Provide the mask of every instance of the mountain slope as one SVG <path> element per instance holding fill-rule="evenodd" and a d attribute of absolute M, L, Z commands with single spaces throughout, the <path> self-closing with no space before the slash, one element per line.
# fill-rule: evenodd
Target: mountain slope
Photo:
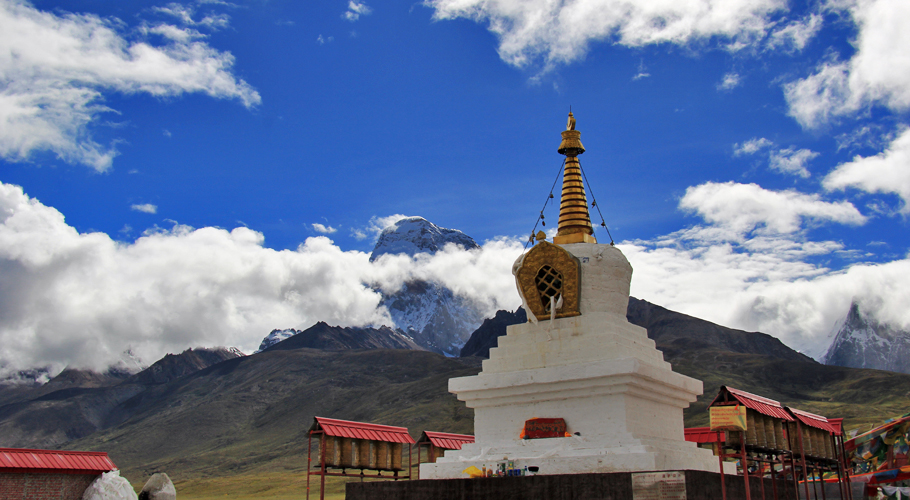
<path fill-rule="evenodd" d="M 830 347 L 822 359 L 825 364 L 858 368 L 872 368 L 910 374 L 910 332 L 881 323 L 871 315 L 863 312 L 857 303 L 853 302 L 846 318 L 836 335 Z"/>
<path fill-rule="evenodd" d="M 366 327 L 341 327 L 331 326 L 323 322 L 318 322 L 316 325 L 272 345 L 264 350 L 288 350 L 306 348 L 329 350 L 372 349 L 400 349 L 425 350 L 410 338 L 398 331 L 393 330 L 387 326 L 383 326 L 378 329 Z"/>
<path fill-rule="evenodd" d="M 481 357 L 488 358 L 490 349 L 498 346 L 498 337 L 506 334 L 506 330 L 508 326 L 528 321 L 527 320 L 527 314 L 523 308 L 519 307 L 515 312 L 504 311 L 502 310 L 498 311 L 493 318 L 485 319 L 482 324 L 471 336 L 460 352 L 461 357 L 477 356 Z"/>
<path fill-rule="evenodd" d="M 66 444 L 67 449 L 99 449 L 107 451 L 128 477 L 144 477 L 155 471 L 166 471 L 174 480 L 213 475 L 228 475 L 267 470 L 302 470 L 306 464 L 306 433 L 315 415 L 409 427 L 414 434 L 426 429 L 472 432 L 473 414 L 445 390 L 449 378 L 474 374 L 479 369 L 434 353 L 409 350 L 361 350 L 327 351 L 302 348 L 290 350 L 272 349 L 242 358 L 232 359 L 137 396 L 121 405 L 130 408 L 132 416 L 116 426 Z"/>
<path fill-rule="evenodd" d="M 130 399 L 156 385 L 165 384 L 188 374 L 239 355 L 237 350 L 220 348 L 216 349 L 189 349 L 178 355 L 169 354 L 148 368 L 134 375 L 124 378 L 79 370 L 66 370 L 46 384 L 22 395 L 17 401 L 0 406 L 0 447 L 41 448 L 55 448 L 69 441 L 83 437 L 116 423 L 125 417 L 117 408 Z"/>
<path fill-rule="evenodd" d="M 670 310 L 643 300 L 630 297 L 627 312 L 629 322 L 647 329 L 649 338 L 654 339 L 667 358 L 672 358 L 684 351 L 710 348 L 737 353 L 747 353 L 763 355 L 788 360 L 815 363 L 812 359 L 789 348 L 778 339 L 762 332 L 747 332 L 721 326 L 707 321 Z"/>

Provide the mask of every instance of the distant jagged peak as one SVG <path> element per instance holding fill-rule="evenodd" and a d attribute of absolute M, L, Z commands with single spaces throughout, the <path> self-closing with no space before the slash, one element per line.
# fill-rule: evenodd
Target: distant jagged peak
<path fill-rule="evenodd" d="M 480 248 L 474 239 L 459 230 L 440 227 L 422 217 L 408 217 L 399 220 L 382 231 L 370 257 L 371 262 L 384 254 L 404 254 L 411 256 L 421 253 L 435 253 L 449 243 L 453 243 L 468 250 Z"/>
<path fill-rule="evenodd" d="M 301 330 L 297 330 L 293 328 L 286 329 L 273 329 L 261 342 L 259 347 L 254 354 L 261 352 L 278 343 L 297 334 L 301 333 Z"/>
<path fill-rule="evenodd" d="M 879 319 L 875 305 L 862 300 L 854 299 L 844 320 L 840 322 L 840 327 L 834 339 L 823 358 L 825 364 L 858 368 L 869 368 L 906 373 L 910 373 L 910 331 Z"/>

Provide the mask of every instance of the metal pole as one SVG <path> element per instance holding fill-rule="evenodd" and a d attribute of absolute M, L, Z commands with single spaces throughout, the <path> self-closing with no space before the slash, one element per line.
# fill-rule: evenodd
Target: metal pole
<path fill-rule="evenodd" d="M 765 477 L 764 470 L 764 461 L 759 460 L 758 464 L 759 468 L 760 485 L 761 493 L 762 500 L 765 500 L 765 494 L 764 475 Z"/>
<path fill-rule="evenodd" d="M 408 480 L 411 480 L 412 476 L 413 469 L 411 452 L 412 452 L 411 444 L 409 442 L 408 444 L 408 453 L 409 463 L 408 476 Z M 418 479 L 419 477 L 419 462 L 418 464 Z M 419 451 L 419 446 L 418 449 Z"/>
<path fill-rule="evenodd" d="M 852 486 L 850 478 L 850 470 L 848 466 L 846 453 L 845 448 L 845 443 L 842 434 L 839 439 L 841 454 L 841 458 L 842 464 L 844 471 L 844 477 L 845 487 L 847 492 L 847 496 L 848 500 L 853 500 L 852 493 Z"/>
<path fill-rule="evenodd" d="M 309 500 L 310 486 L 311 459 L 311 447 L 312 433 L 308 431 L 308 455 L 306 475 L 307 476 L 306 499 Z"/>
<path fill-rule="evenodd" d="M 774 500 L 778 500 L 778 495 L 777 491 L 776 484 L 775 468 L 777 460 L 777 455 L 774 455 L 774 458 L 770 465 L 771 469 L 772 490 L 773 498 Z"/>
<path fill-rule="evenodd" d="M 743 430 L 741 433 L 741 460 L 744 477 L 746 500 L 751 500 L 751 493 L 749 485 L 749 481 L 748 464 L 745 446 L 746 436 L 745 432 Z"/>
<path fill-rule="evenodd" d="M 824 472 L 822 471 L 821 470 L 819 465 L 818 469 L 820 487 L 822 495 L 822 500 L 826 500 L 825 484 L 824 477 Z"/>

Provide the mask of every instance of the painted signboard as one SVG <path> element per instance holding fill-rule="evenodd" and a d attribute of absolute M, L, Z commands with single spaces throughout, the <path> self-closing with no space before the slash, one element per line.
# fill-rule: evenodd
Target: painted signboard
<path fill-rule="evenodd" d="M 709 408 L 710 416 L 710 430 L 715 431 L 726 430 L 743 431 L 747 430 L 746 407 L 737 405 L 733 406 L 714 406 Z"/>

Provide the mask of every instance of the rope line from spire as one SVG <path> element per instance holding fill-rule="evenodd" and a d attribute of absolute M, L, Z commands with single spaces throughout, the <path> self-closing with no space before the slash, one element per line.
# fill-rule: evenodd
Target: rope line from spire
<path fill-rule="evenodd" d="M 611 241 L 611 246 L 613 246 L 614 242 L 611 234 L 606 224 L 602 214 L 599 206 L 596 201 L 596 198 L 593 192 L 593 189 L 591 184 L 587 178 L 580 160 L 578 162 L 585 183 L 588 187 L 589 192 L 590 190 L 592 201 L 592 207 L 596 208 L 601 219 L 601 226 L 605 228 Z"/>
<path fill-rule="evenodd" d="M 567 160 L 564 158 L 560 166 L 552 187 L 548 196 L 531 232 L 530 239 L 524 244 L 524 250 L 527 250 L 529 244 L 533 243 L 535 239 L 535 232 L 537 229 L 538 224 L 540 224 L 544 218 L 544 214 L 543 213 L 547 206 L 554 197 L 553 192 L 561 176 Z M 545 226 L 545 221 L 542 225 Z"/>

